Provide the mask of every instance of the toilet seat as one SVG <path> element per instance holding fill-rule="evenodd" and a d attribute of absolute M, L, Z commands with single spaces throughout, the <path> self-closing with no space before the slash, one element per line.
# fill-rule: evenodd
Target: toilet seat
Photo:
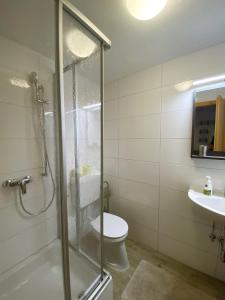
<path fill-rule="evenodd" d="M 103 216 L 104 228 L 104 234 L 103 232 L 104 237 L 110 238 L 113 239 L 117 239 L 127 235 L 128 231 L 128 226 L 127 222 L 120 217 L 109 213 L 104 212 Z M 93 228 L 96 232 L 100 234 L 100 216 L 98 216 L 95 220 L 91 222 L 91 224 Z"/>

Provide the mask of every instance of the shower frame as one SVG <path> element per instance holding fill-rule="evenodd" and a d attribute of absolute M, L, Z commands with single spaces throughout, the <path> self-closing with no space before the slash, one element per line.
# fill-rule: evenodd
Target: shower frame
<path fill-rule="evenodd" d="M 82 299 L 89 299 L 90 294 L 91 296 L 99 294 L 104 285 L 110 280 L 110 276 L 103 270 L 103 249 L 102 245 L 103 237 L 103 120 L 104 81 L 104 51 L 112 46 L 109 39 L 87 18 L 69 2 L 66 0 L 56 0 L 56 26 L 57 30 L 56 39 L 56 67 L 57 89 L 57 100 L 58 122 L 58 154 L 59 152 L 58 160 L 60 172 L 59 181 L 59 198 L 60 220 L 59 225 L 61 241 L 62 251 L 63 279 L 65 300 L 72 300 L 71 291 L 69 252 L 68 225 L 67 198 L 66 145 L 65 134 L 65 120 L 64 97 L 64 80 L 63 75 L 64 71 L 63 62 L 63 11 L 66 11 L 70 15 L 100 41 L 100 81 L 101 121 L 101 157 L 100 161 L 101 165 L 100 201 L 101 202 L 100 215 L 100 226 L 101 230 L 100 239 L 100 274 L 86 292 Z"/>

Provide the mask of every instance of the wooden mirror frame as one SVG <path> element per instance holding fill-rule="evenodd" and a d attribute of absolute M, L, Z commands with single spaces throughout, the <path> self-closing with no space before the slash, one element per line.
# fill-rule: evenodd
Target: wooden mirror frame
<path fill-rule="evenodd" d="M 215 151 L 216 155 L 210 155 L 204 156 L 196 155 L 194 151 L 194 137 L 196 125 L 196 94 L 201 91 L 203 91 L 204 90 L 199 90 L 197 89 L 193 91 L 193 105 L 192 124 L 192 128 L 191 147 L 191 158 L 208 159 L 225 160 L 225 150 L 224 152 L 220 151 Z M 219 144 L 219 142 L 218 135 L 221 130 L 221 128 L 217 126 L 222 117 L 223 119 L 224 117 L 224 126 L 223 130 L 225 134 L 225 100 L 222 104 L 222 100 L 224 100 L 221 96 L 219 96 L 214 100 L 208 101 L 211 105 L 212 103 L 216 105 L 218 104 L 219 109 L 216 109 L 215 124 L 215 130 L 217 134 L 215 132 L 215 140 L 213 141 L 218 141 Z M 223 142 L 225 143 L 225 138 Z M 225 84 L 224 87 L 225 89 Z"/>

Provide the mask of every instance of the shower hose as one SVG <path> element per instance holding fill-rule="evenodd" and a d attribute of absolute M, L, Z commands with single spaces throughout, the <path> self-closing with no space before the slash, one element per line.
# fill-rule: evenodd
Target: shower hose
<path fill-rule="evenodd" d="M 40 126 L 42 133 L 43 142 L 45 161 L 45 168 L 47 168 L 48 167 L 52 184 L 52 193 L 50 202 L 45 206 L 38 211 L 39 212 L 34 213 L 26 208 L 24 204 L 22 192 L 20 187 L 19 190 L 19 202 L 21 207 L 24 212 L 30 216 L 38 216 L 47 211 L 51 206 L 54 200 L 56 191 L 56 187 L 55 183 L 52 168 L 49 159 L 48 151 L 46 142 L 45 125 L 45 116 L 44 103 L 45 102 L 41 103 L 41 109 L 40 122 Z M 46 174 L 44 175 L 47 175 L 47 171 Z"/>

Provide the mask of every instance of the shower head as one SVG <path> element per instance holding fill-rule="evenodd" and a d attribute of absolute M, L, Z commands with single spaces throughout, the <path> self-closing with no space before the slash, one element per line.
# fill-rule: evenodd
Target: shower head
<path fill-rule="evenodd" d="M 29 77 L 30 79 L 31 84 L 33 84 L 34 88 L 34 100 L 38 102 L 39 103 L 44 104 L 48 103 L 44 98 L 44 87 L 41 83 L 41 86 L 38 81 L 38 74 L 36 72 L 32 72 Z"/>
<path fill-rule="evenodd" d="M 38 81 L 38 76 L 36 72 L 32 72 L 32 74 L 31 72 L 29 78 L 30 76 L 30 82 L 33 84 L 37 85 Z"/>

